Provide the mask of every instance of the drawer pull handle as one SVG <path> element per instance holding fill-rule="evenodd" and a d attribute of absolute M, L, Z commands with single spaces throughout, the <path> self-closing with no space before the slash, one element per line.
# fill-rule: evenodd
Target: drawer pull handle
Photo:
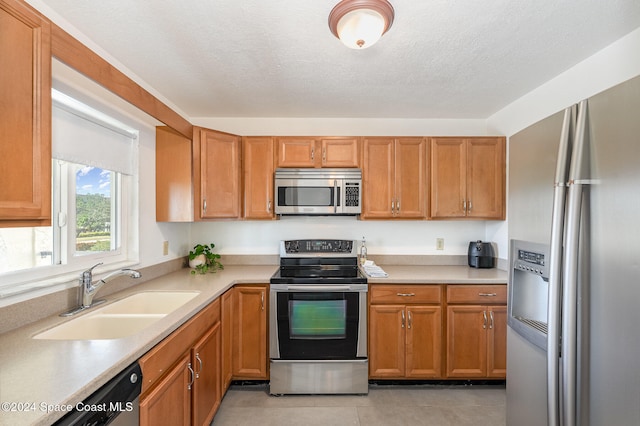
<path fill-rule="evenodd" d="M 483 311 L 483 318 L 484 320 L 483 325 L 483 329 L 486 329 L 487 327 L 487 316 L 486 311 Z"/>
<path fill-rule="evenodd" d="M 493 297 L 497 296 L 497 293 L 479 293 L 478 295 L 482 297 Z"/>
<path fill-rule="evenodd" d="M 408 329 L 411 329 L 412 323 L 412 318 L 411 311 L 407 311 L 408 323 Z"/>
<path fill-rule="evenodd" d="M 397 293 L 397 296 L 402 297 L 411 297 L 415 296 L 415 293 Z"/>
<path fill-rule="evenodd" d="M 404 309 L 401 314 L 401 328 L 405 328 L 405 314 Z"/>
<path fill-rule="evenodd" d="M 494 328 L 494 315 L 493 311 L 490 311 L 490 323 L 489 328 L 492 329 Z"/>

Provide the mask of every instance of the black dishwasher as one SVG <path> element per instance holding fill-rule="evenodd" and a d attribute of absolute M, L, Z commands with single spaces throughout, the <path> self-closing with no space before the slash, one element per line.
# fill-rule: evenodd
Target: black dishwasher
<path fill-rule="evenodd" d="M 102 387 L 82 402 L 76 405 L 76 409 L 71 412 L 54 424 L 62 426 L 100 426 L 109 424 L 113 426 L 139 425 L 139 399 L 142 383 L 142 371 L 137 362 L 128 367 Z"/>

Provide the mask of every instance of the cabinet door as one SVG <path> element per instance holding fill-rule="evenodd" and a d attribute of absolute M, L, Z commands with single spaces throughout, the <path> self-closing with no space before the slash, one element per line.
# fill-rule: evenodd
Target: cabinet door
<path fill-rule="evenodd" d="M 240 214 L 240 141 L 238 137 L 205 129 L 200 129 L 200 178 L 201 198 L 200 215 L 201 219 L 220 218 L 238 218 Z"/>
<path fill-rule="evenodd" d="M 427 195 L 426 184 L 426 153 L 427 147 L 425 139 L 421 138 L 398 138 L 395 143 L 395 216 L 405 218 L 424 218 L 426 215 L 426 199 Z"/>
<path fill-rule="evenodd" d="M 468 140 L 467 145 L 467 217 L 494 219 L 505 219 L 505 138 L 473 138 Z"/>
<path fill-rule="evenodd" d="M 233 369 L 233 337 L 233 294 L 234 290 L 230 289 L 221 296 L 221 312 L 222 342 L 221 368 L 222 384 L 222 393 L 224 394 L 228 388 L 232 379 Z"/>
<path fill-rule="evenodd" d="M 469 378 L 486 377 L 487 331 L 489 320 L 488 314 L 483 306 L 470 305 L 466 306 L 453 306 L 449 305 L 447 309 L 447 377 Z"/>
<path fill-rule="evenodd" d="M 407 306 L 406 311 L 406 378 L 430 378 L 441 377 L 442 367 L 442 311 L 440 306 Z"/>
<path fill-rule="evenodd" d="M 267 312 L 268 286 L 236 286 L 234 296 L 235 300 L 234 307 L 234 349 L 233 374 L 234 378 L 249 379 L 267 379 Z"/>
<path fill-rule="evenodd" d="M 316 139 L 307 137 L 281 137 L 277 139 L 277 167 L 317 167 L 320 163 L 319 159 L 320 155 L 316 151 Z"/>
<path fill-rule="evenodd" d="M 322 167 L 356 168 L 359 164 L 359 159 L 358 138 L 325 138 L 320 140 L 321 153 L 322 153 L 321 163 Z"/>
<path fill-rule="evenodd" d="M 430 217 L 437 218 L 465 217 L 466 203 L 466 149 L 465 140 L 461 138 L 432 138 L 430 145 L 430 177 L 431 192 L 430 203 Z"/>
<path fill-rule="evenodd" d="M 191 391 L 189 387 L 193 378 L 190 361 L 190 354 L 186 353 L 178 362 L 167 374 L 165 378 L 147 395 L 140 402 L 140 426 L 146 426 L 165 425 L 188 426 L 191 422 Z"/>
<path fill-rule="evenodd" d="M 507 353 L 506 348 L 507 316 L 507 311 L 506 306 L 493 306 L 487 309 L 490 316 L 490 324 L 488 332 L 487 353 L 487 373 L 488 377 L 501 378 L 506 377 L 506 357 Z"/>
<path fill-rule="evenodd" d="M 0 227 L 29 226 L 47 226 L 51 224 L 51 33 L 49 21 L 44 18 L 23 2 L 0 0 L 0 56 L 3 64 L 0 68 L 0 91 L 2 98 L 0 105 L 0 115 L 2 122 L 0 130 Z"/>
<path fill-rule="evenodd" d="M 221 333 L 221 326 L 219 321 L 200 339 L 192 349 L 192 365 L 195 373 L 195 377 L 192 393 L 193 424 L 197 426 L 205 426 L 210 424 L 221 402 L 221 365 L 220 361 L 221 347 L 220 335 Z"/>
<path fill-rule="evenodd" d="M 393 218 L 392 206 L 395 196 L 394 140 L 393 138 L 368 138 L 363 140 L 363 207 L 362 216 L 365 218 Z"/>
<path fill-rule="evenodd" d="M 371 305 L 369 312 L 369 375 L 373 378 L 403 378 L 405 374 L 405 338 L 406 316 L 404 305 Z"/>
<path fill-rule="evenodd" d="M 156 128 L 156 222 L 193 222 L 192 159 L 192 141 L 173 130 L 165 126 Z"/>
<path fill-rule="evenodd" d="M 274 185 L 274 146 L 272 137 L 245 137 L 243 140 L 243 158 L 244 180 L 243 184 L 244 190 L 244 210 L 243 217 L 247 219 L 273 219 Z"/>

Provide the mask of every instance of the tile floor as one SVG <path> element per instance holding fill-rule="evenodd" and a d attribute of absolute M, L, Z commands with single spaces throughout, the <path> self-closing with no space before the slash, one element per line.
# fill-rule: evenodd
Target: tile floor
<path fill-rule="evenodd" d="M 505 425 L 506 394 L 504 386 L 403 386 L 371 385 L 369 395 L 321 395 L 313 396 L 305 395 L 269 396 L 267 385 L 254 385 L 250 386 L 232 386 L 225 396 L 211 426 L 247 426 L 251 425 L 270 426 L 292 426 L 335 425 L 346 426 L 405 425 L 464 426 L 468 425 L 481 426 L 485 425 L 496 426 Z"/>

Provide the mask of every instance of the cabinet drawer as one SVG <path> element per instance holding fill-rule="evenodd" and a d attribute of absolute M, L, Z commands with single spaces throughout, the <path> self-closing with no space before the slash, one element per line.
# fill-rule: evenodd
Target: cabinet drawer
<path fill-rule="evenodd" d="M 507 286 L 498 284 L 494 285 L 447 285 L 447 302 L 450 304 L 505 304 L 507 301 Z"/>
<path fill-rule="evenodd" d="M 142 394 L 152 388 L 153 384 L 164 375 L 179 358 L 183 354 L 189 349 L 202 334 L 220 320 L 220 299 L 217 299 L 201 311 L 170 335 L 139 359 L 143 374 Z"/>
<path fill-rule="evenodd" d="M 440 304 L 442 297 L 441 285 L 372 285 L 370 288 L 370 304 L 392 303 L 396 304 L 427 303 Z"/>

